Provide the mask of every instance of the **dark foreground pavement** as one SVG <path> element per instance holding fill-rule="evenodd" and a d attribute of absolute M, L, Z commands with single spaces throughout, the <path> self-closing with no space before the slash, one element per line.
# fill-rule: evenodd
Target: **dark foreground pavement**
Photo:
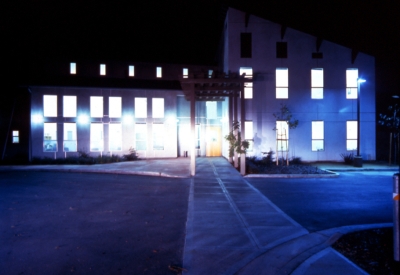
<path fill-rule="evenodd" d="M 10 173 L 2 171 L 0 177 L 0 274 L 156 274 L 175 274 L 167 268 L 172 264 L 181 266 L 185 236 L 185 226 L 188 202 L 189 180 L 169 178 L 98 174 L 15 171 Z"/>

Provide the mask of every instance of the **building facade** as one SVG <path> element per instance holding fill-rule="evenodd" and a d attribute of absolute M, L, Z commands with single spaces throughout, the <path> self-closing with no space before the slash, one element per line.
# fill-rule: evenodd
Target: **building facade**
<path fill-rule="evenodd" d="M 355 153 L 359 142 L 361 154 L 365 160 L 375 160 L 375 66 L 373 57 L 254 16 L 229 8 L 227 12 L 220 55 L 221 66 L 206 66 L 117 62 L 97 62 L 71 61 L 49 67 L 46 80 L 35 79 L 23 85 L 30 93 L 30 126 L 29 133 L 10 123 L 3 155 L 11 156 L 22 140 L 30 140 L 24 143 L 29 160 L 35 157 L 63 158 L 85 152 L 94 155 L 125 155 L 133 147 L 141 158 L 166 158 L 192 155 L 201 156 L 228 156 L 228 146 L 223 137 L 228 134 L 233 121 L 241 119 L 242 134 L 250 143 L 248 155 L 262 158 L 263 152 L 273 151 L 279 156 L 300 157 L 305 161 L 342 161 L 340 154 Z M 182 87 L 184 82 L 199 73 L 211 81 L 219 70 L 227 75 L 232 73 L 249 80 L 242 85 L 242 93 L 207 96 L 207 91 L 195 98 L 195 136 L 191 136 L 191 107 Z M 294 129 L 289 129 L 286 122 L 276 118 L 282 107 L 289 109 L 299 125 Z M 233 97 L 238 97 L 236 105 L 232 105 Z M 358 111 L 361 117 L 359 123 L 357 117 Z M 19 136 L 23 132 L 27 137 Z"/>

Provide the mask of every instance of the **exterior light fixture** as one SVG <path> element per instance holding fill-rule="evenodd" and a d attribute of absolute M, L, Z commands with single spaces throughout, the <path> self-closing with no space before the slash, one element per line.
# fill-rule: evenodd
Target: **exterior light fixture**
<path fill-rule="evenodd" d="M 86 115 L 80 115 L 78 118 L 78 122 L 81 124 L 88 124 L 89 120 L 89 117 Z"/>
<path fill-rule="evenodd" d="M 124 115 L 123 118 L 123 123 L 125 124 L 129 124 L 133 122 L 133 117 L 130 115 Z"/>
<path fill-rule="evenodd" d="M 37 124 L 39 123 L 43 123 L 43 116 L 38 114 L 34 115 L 32 115 L 32 122 Z"/>

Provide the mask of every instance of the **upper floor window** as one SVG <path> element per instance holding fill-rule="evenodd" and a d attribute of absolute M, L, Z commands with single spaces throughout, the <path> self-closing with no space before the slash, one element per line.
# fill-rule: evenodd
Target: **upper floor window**
<path fill-rule="evenodd" d="M 135 118 L 147 118 L 147 98 L 135 98 Z"/>
<path fill-rule="evenodd" d="M 244 85 L 244 97 L 245 99 L 249 99 L 253 98 L 253 83 L 251 82 L 245 82 Z M 253 75 L 253 71 L 251 67 L 240 67 L 239 74 L 241 75 L 245 74 L 245 78 L 247 78 L 251 79 Z"/>
<path fill-rule="evenodd" d="M 104 64 L 100 64 L 100 75 L 106 75 L 106 65 Z"/>
<path fill-rule="evenodd" d="M 63 117 L 76 117 L 77 105 L 77 97 L 75 96 L 63 96 Z"/>
<path fill-rule="evenodd" d="M 132 66 L 131 64 L 128 68 L 128 75 L 131 77 L 135 76 L 135 72 L 133 64 Z"/>
<path fill-rule="evenodd" d="M 109 97 L 109 117 L 112 118 L 120 118 L 121 116 L 121 108 L 122 102 L 121 97 Z"/>
<path fill-rule="evenodd" d="M 276 98 L 279 99 L 287 99 L 288 97 L 288 68 L 277 68 L 276 71 Z"/>
<path fill-rule="evenodd" d="M 157 78 L 161 78 L 162 76 L 162 67 L 157 67 L 156 70 L 156 76 Z"/>
<path fill-rule="evenodd" d="M 12 143 L 19 143 L 19 131 L 15 130 L 13 130 L 12 133 Z"/>
<path fill-rule="evenodd" d="M 240 42 L 240 50 L 241 50 L 240 54 L 241 58 L 251 58 L 252 56 L 252 33 L 241 33 Z"/>
<path fill-rule="evenodd" d="M 90 111 L 91 117 L 103 118 L 103 97 L 96 96 L 92 96 L 91 98 L 90 96 Z"/>
<path fill-rule="evenodd" d="M 324 150 L 324 122 L 322 121 L 312 121 L 312 151 L 319 151 Z"/>
<path fill-rule="evenodd" d="M 323 99 L 323 88 L 324 84 L 323 77 L 323 69 L 321 68 L 311 69 L 311 98 L 314 99 Z"/>
<path fill-rule="evenodd" d="M 43 98 L 43 115 L 46 117 L 57 117 L 57 96 L 55 95 L 44 95 Z"/>
<path fill-rule="evenodd" d="M 357 93 L 358 69 L 354 68 L 351 68 L 346 70 L 346 98 L 349 99 L 357 99 Z"/>
<path fill-rule="evenodd" d="M 213 72 L 213 70 L 208 70 L 208 78 L 212 78 Z"/>
<path fill-rule="evenodd" d="M 276 45 L 276 57 L 279 58 L 287 58 L 288 54 L 287 53 L 287 42 L 277 42 Z"/>
<path fill-rule="evenodd" d="M 183 78 L 188 78 L 188 68 L 183 68 Z"/>
<path fill-rule="evenodd" d="M 76 63 L 72 62 L 70 64 L 70 74 L 76 74 Z"/>
<path fill-rule="evenodd" d="M 152 117 L 155 118 L 164 118 L 164 98 L 152 98 Z"/>

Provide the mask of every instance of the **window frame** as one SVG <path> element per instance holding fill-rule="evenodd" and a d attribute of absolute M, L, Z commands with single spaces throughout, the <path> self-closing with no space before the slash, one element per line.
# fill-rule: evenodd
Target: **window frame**
<path fill-rule="evenodd" d="M 357 99 L 358 95 L 358 77 L 359 75 L 358 68 L 350 68 L 346 69 L 346 99 Z M 352 72 L 356 72 L 356 77 L 352 77 L 351 74 Z"/>
<path fill-rule="evenodd" d="M 346 123 L 346 150 L 349 151 L 355 151 L 357 150 L 358 136 L 357 125 L 358 121 L 356 120 L 347 120 Z M 353 148 L 354 144 L 355 142 L 355 148 Z"/>
<path fill-rule="evenodd" d="M 63 124 L 63 151 L 66 152 L 77 152 L 77 130 L 76 123 L 69 122 Z M 73 134 L 71 139 L 70 140 L 66 131 L 70 127 L 65 127 L 68 125 L 74 125 Z M 71 151 L 69 148 L 71 147 L 67 147 L 66 148 L 66 144 L 72 144 L 73 146 Z M 69 149 L 67 150 L 64 150 L 67 148 Z"/>
<path fill-rule="evenodd" d="M 58 101 L 57 95 L 43 95 L 43 116 L 46 117 L 57 117 L 58 113 L 57 103 Z"/>
<path fill-rule="evenodd" d="M 322 151 L 326 150 L 325 149 L 324 138 L 324 132 L 325 128 L 324 121 L 320 120 L 316 120 L 318 121 L 312 121 L 311 128 L 311 150 L 315 152 Z M 317 148 L 317 144 L 320 143 L 321 143 L 322 140 L 322 148 Z M 322 128 L 322 133 L 316 133 L 317 129 L 321 129 Z M 319 124 L 322 123 L 322 127 L 321 126 L 317 127 L 318 123 Z"/>
<path fill-rule="evenodd" d="M 276 68 L 276 99 L 288 99 L 289 97 L 289 77 L 288 68 Z M 286 74 L 283 74 L 283 71 L 286 71 Z"/>
<path fill-rule="evenodd" d="M 311 69 L 311 98 L 314 99 L 323 99 L 324 95 L 324 73 L 323 68 L 315 68 Z M 317 75 L 320 70 L 322 75 L 323 76 L 319 76 Z M 321 81 L 323 83 L 318 83 Z"/>
<path fill-rule="evenodd" d="M 12 143 L 14 144 L 18 144 L 20 142 L 19 139 L 19 130 L 12 130 Z"/>

